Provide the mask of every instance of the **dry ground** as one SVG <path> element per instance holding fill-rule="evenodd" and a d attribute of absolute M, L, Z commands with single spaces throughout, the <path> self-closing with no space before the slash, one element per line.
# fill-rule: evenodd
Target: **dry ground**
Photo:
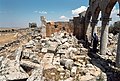
<path fill-rule="evenodd" d="M 0 45 L 2 45 L 9 42 L 13 42 L 12 41 L 17 39 L 17 36 L 15 34 L 11 33 L 7 34 L 4 34 L 0 36 Z"/>

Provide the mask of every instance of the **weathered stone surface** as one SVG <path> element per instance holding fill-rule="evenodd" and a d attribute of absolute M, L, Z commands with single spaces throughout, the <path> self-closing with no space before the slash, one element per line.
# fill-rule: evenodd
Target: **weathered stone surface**
<path fill-rule="evenodd" d="M 63 81 L 73 81 L 75 80 L 71 77 L 69 78 L 68 78 L 65 80 Z"/>
<path fill-rule="evenodd" d="M 50 46 L 48 49 L 48 52 L 53 53 L 55 53 L 57 48 L 58 44 L 57 42 L 49 42 Z"/>
<path fill-rule="evenodd" d="M 18 80 L 27 79 L 29 77 L 27 73 L 15 72 L 13 73 L 12 73 L 8 75 L 6 75 L 7 80 Z"/>
<path fill-rule="evenodd" d="M 53 65 L 60 65 L 60 55 L 56 56 L 55 56 L 53 60 Z"/>
<path fill-rule="evenodd" d="M 48 64 L 52 64 L 54 55 L 53 53 L 46 53 L 41 61 L 42 64 L 44 65 Z"/>
<path fill-rule="evenodd" d="M 0 67 L 1 65 L 2 60 L 3 62 L 4 57 L 2 55 L 0 58 Z"/>
<path fill-rule="evenodd" d="M 32 48 L 35 44 L 33 43 L 36 43 L 32 40 L 31 40 L 25 45 L 27 49 L 28 48 Z"/>
<path fill-rule="evenodd" d="M 22 52 L 23 56 L 21 57 L 24 57 L 29 58 L 31 54 L 33 54 L 32 50 L 28 49 L 23 50 L 23 54 Z"/>
<path fill-rule="evenodd" d="M 87 75 L 85 76 L 81 76 L 80 81 L 96 81 L 96 77 L 95 79 L 92 75 Z"/>
<path fill-rule="evenodd" d="M 16 51 L 13 55 L 16 59 L 11 60 L 3 57 L 0 57 L 0 73 L 1 71 L 0 75 L 2 80 L 8 80 L 9 77 L 9 80 L 22 80 L 24 79 L 28 81 L 62 81 L 60 80 L 69 81 L 79 81 L 83 80 L 86 81 L 85 77 L 89 77 L 90 76 L 87 80 L 90 81 L 89 79 L 92 81 L 97 77 L 99 77 L 101 70 L 97 68 L 99 67 L 101 67 L 106 71 L 103 66 L 105 64 L 104 62 L 100 62 L 100 60 L 95 60 L 94 60 L 87 55 L 88 51 L 89 50 L 85 48 L 82 46 L 84 45 L 79 42 L 81 44 L 78 44 L 78 40 L 73 36 L 69 36 L 66 32 L 66 36 L 63 32 L 63 35 L 61 35 L 61 33 L 52 34 L 54 35 L 49 38 L 44 38 L 44 39 L 37 36 L 37 33 L 36 33 L 33 39 L 26 44 L 16 50 Z M 97 54 L 92 54 L 94 59 L 96 59 L 95 55 L 96 55 L 98 59 L 100 58 Z M 8 77 L 4 79 L 4 75 Z M 91 60 L 93 60 L 92 62 L 88 62 Z M 99 62 L 101 63 L 99 65 L 98 61 Z M 94 65 L 93 65 L 91 63 L 96 64 Z M 94 67 L 97 66 L 97 63 L 98 65 L 98 67 Z M 110 52 L 112 51 L 111 49 Z M 16 77 L 15 75 L 16 73 Z M 10 74 L 7 74 L 8 73 Z"/>
<path fill-rule="evenodd" d="M 39 67 L 39 68 L 34 69 L 34 71 L 33 71 L 31 76 L 26 80 L 28 81 L 44 81 L 45 78 L 43 76 L 43 67 Z"/>
<path fill-rule="evenodd" d="M 0 75 L 0 81 L 7 81 L 6 77 L 2 75 L 1 77 Z"/>
<path fill-rule="evenodd" d="M 68 50 L 69 52 L 74 51 L 72 52 L 77 52 L 77 48 L 69 47 Z"/>
<path fill-rule="evenodd" d="M 49 48 L 42 48 L 41 51 L 43 53 L 47 53 L 48 49 Z"/>
<path fill-rule="evenodd" d="M 73 66 L 71 70 L 71 75 L 72 77 L 76 76 L 77 71 L 77 67 L 75 66 Z"/>
<path fill-rule="evenodd" d="M 113 34 L 111 33 L 110 32 L 108 36 L 111 40 L 113 38 Z"/>
<path fill-rule="evenodd" d="M 16 52 L 16 59 L 15 59 L 17 63 L 19 63 L 21 59 L 20 60 L 22 53 L 22 48 L 20 47 L 16 50 L 15 54 Z"/>
<path fill-rule="evenodd" d="M 65 37 L 64 40 L 63 38 L 61 42 L 64 43 L 68 41 L 67 37 L 66 39 Z"/>
<path fill-rule="evenodd" d="M 21 60 L 20 65 L 32 68 L 36 68 L 41 66 L 40 65 L 29 61 Z"/>
<path fill-rule="evenodd" d="M 1 71 L 0 75 L 4 75 L 6 78 L 6 80 L 19 80 L 28 78 L 30 76 L 20 67 L 19 63 L 14 60 L 4 59 L 1 66 L 2 69 L 0 71 Z"/>
<path fill-rule="evenodd" d="M 117 67 L 119 67 L 120 69 L 120 34 L 119 32 L 118 44 L 117 50 L 116 63 Z"/>
<path fill-rule="evenodd" d="M 73 60 L 69 59 L 61 59 L 61 62 L 60 60 L 61 65 L 64 65 L 64 67 L 68 68 L 66 69 L 71 69 L 73 65 Z"/>
<path fill-rule="evenodd" d="M 51 79 L 57 81 L 59 80 L 60 76 L 60 74 L 56 67 L 52 65 L 48 64 L 49 65 L 45 65 L 44 68 L 44 77 L 49 80 Z"/>
<path fill-rule="evenodd" d="M 66 49 L 58 49 L 57 54 L 66 54 Z"/>

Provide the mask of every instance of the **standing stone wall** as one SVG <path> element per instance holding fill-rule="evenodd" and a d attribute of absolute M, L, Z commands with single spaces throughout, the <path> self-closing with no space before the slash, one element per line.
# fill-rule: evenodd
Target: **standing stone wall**
<path fill-rule="evenodd" d="M 73 33 L 73 22 L 48 22 L 46 25 L 46 36 L 49 37 L 56 32 L 63 31 L 65 31 L 69 33 Z"/>
<path fill-rule="evenodd" d="M 84 39 L 84 31 L 85 33 L 84 28 L 85 30 L 84 25 L 84 20 L 85 12 L 81 12 L 83 13 L 80 13 L 78 17 L 74 17 L 73 19 L 74 29 L 74 34 L 73 32 L 74 36 L 75 36 L 79 39 Z"/>

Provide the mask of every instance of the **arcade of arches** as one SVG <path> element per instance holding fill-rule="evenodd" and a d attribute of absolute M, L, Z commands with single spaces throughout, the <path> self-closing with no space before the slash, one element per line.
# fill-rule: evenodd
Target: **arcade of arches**
<path fill-rule="evenodd" d="M 91 36 L 92 36 L 95 31 L 95 27 L 98 21 L 98 17 L 101 11 L 101 17 L 100 19 L 102 22 L 101 34 L 100 41 L 100 54 L 104 55 L 105 54 L 106 54 L 107 47 L 108 37 L 109 21 L 111 20 L 110 15 L 112 11 L 112 10 L 116 3 L 118 3 L 119 5 L 119 9 L 120 9 L 120 0 L 89 0 L 90 2 L 89 1 L 89 6 L 86 12 L 85 19 L 85 23 L 84 21 L 85 26 L 85 30 L 83 31 L 85 31 L 85 35 L 89 36 L 89 33 L 88 35 L 90 28 L 92 28 L 91 31 L 92 31 Z M 116 63 L 119 68 L 120 66 L 120 36 L 119 34 L 118 46 L 117 50 Z M 118 14 L 117 12 L 116 15 L 120 16 L 120 11 L 120 10 L 119 10 Z"/>

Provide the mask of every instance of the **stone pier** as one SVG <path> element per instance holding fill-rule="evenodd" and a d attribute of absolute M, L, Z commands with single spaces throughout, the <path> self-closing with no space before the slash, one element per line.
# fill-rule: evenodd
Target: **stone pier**
<path fill-rule="evenodd" d="M 93 33 L 97 33 L 97 32 L 96 28 L 97 30 L 96 25 L 98 21 L 99 20 L 93 20 L 91 23 L 92 31 L 91 36 L 93 36 Z"/>
<path fill-rule="evenodd" d="M 118 45 L 117 49 L 116 62 L 116 66 L 120 68 L 120 29 L 119 32 L 118 42 L 117 46 Z M 119 14 L 118 14 L 120 18 L 120 0 L 119 1 Z"/>
<path fill-rule="evenodd" d="M 92 38 L 91 36 L 92 30 L 91 24 L 89 22 L 88 27 L 86 33 L 89 43 L 90 42 Z"/>
<path fill-rule="evenodd" d="M 119 67 L 120 67 L 120 31 L 119 33 L 118 42 L 117 46 L 118 44 L 117 51 L 116 62 L 116 66 Z"/>
<path fill-rule="evenodd" d="M 97 33 L 97 29 L 96 25 L 98 21 L 99 20 L 93 20 L 91 23 L 92 30 L 91 35 L 91 45 L 93 42 L 92 38 L 94 33 Z"/>
<path fill-rule="evenodd" d="M 105 55 L 107 50 L 108 36 L 108 31 L 109 27 L 108 22 L 109 22 L 109 18 L 103 18 L 102 23 L 101 35 L 100 42 L 100 54 Z"/>

